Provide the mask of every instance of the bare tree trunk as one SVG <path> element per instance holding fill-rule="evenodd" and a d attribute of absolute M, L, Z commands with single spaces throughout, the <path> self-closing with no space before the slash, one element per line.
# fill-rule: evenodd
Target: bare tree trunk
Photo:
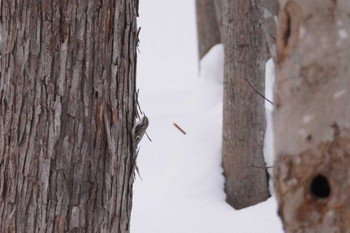
<path fill-rule="evenodd" d="M 303 232 L 312 233 L 323 233 L 350 232 L 350 210 L 349 205 L 350 183 L 350 119 L 350 80 L 349 76 L 350 44 L 350 2 L 346 0 L 308 0 L 285 0 L 280 2 L 281 7 L 278 43 L 279 61 L 276 94 L 276 106 L 274 123 L 275 133 L 275 146 L 277 157 L 274 174 L 279 206 L 279 213 L 283 221 L 286 232 L 291 233 Z"/>
<path fill-rule="evenodd" d="M 214 2 L 216 0 L 196 0 L 196 8 L 197 24 L 198 44 L 199 60 L 201 60 L 206 53 L 210 50 L 212 46 L 221 43 L 221 38 L 220 31 L 217 19 L 216 10 Z"/>
<path fill-rule="evenodd" d="M 266 53 L 269 55 L 268 58 L 272 58 L 276 68 L 277 62 L 277 43 L 276 45 L 277 37 L 277 30 L 276 21 L 275 17 L 277 17 L 277 13 L 278 1 L 276 0 L 264 0 L 264 8 L 265 28 L 265 36 L 267 43 L 269 53 Z"/>
<path fill-rule="evenodd" d="M 223 13 L 222 4 L 223 0 L 213 0 L 214 2 L 215 9 L 217 21 L 219 29 L 220 37 L 220 43 L 222 43 L 223 31 Z"/>
<path fill-rule="evenodd" d="M 224 14 L 223 12 L 224 22 L 223 40 L 225 51 L 224 86 L 223 143 L 223 161 L 224 173 L 226 177 L 226 183 L 225 187 L 227 196 L 227 202 L 237 209 L 243 208 L 260 202 L 265 200 L 269 197 L 268 178 L 263 155 L 264 130 L 266 125 L 265 120 L 265 116 L 264 99 L 259 96 L 249 84 L 250 84 L 261 93 L 264 93 L 265 57 L 265 52 L 266 44 L 264 39 L 263 22 L 263 10 L 262 1 L 258 0 L 247 1 L 245 0 L 225 0 L 223 3 Z"/>
<path fill-rule="evenodd" d="M 0 232 L 120 232 L 129 232 L 129 223 L 132 200 L 133 168 L 134 147 L 131 133 L 135 118 L 135 77 L 137 32 L 136 27 L 137 1 L 129 0 L 103 1 L 45 1 L 1 1 L 1 27 L 2 31 L 0 89 Z"/>

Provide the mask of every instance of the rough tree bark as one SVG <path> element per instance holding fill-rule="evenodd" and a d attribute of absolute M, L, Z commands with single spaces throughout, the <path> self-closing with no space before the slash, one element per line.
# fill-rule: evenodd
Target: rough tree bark
<path fill-rule="evenodd" d="M 350 86 L 350 69 L 349 65 L 350 55 L 350 2 L 346 0 L 284 0 L 279 2 L 281 7 L 280 15 L 278 46 L 278 67 L 277 86 L 275 95 L 276 107 L 274 118 L 276 161 L 274 175 L 279 207 L 279 213 L 284 224 L 286 232 L 291 233 L 301 232 L 314 233 L 323 233 L 350 232 L 350 210 L 349 205 L 350 183 Z"/>
<path fill-rule="evenodd" d="M 196 0 L 196 8 L 197 24 L 198 46 L 199 60 L 201 60 L 206 53 L 210 50 L 212 46 L 221 43 L 221 37 L 220 32 L 216 10 L 219 6 L 218 3 L 214 3 L 215 0 Z"/>
<path fill-rule="evenodd" d="M 89 1 L 82 0 L 74 1 L 21 1 L 0 1 L 2 38 L 1 49 L 0 93 L 0 232 L 124 232 L 129 232 L 129 223 L 132 200 L 133 166 L 132 158 L 135 152 L 133 148 L 131 133 L 135 118 L 135 77 L 137 34 L 136 24 L 137 8 L 137 1 L 131 0 Z"/>
<path fill-rule="evenodd" d="M 227 202 L 237 209 L 243 208 L 260 202 L 265 200 L 269 197 L 268 178 L 263 155 L 264 130 L 266 125 L 265 120 L 265 116 L 264 99 L 259 96 L 252 87 L 264 94 L 265 56 L 266 43 L 264 39 L 263 22 L 263 8 L 261 0 L 254 0 L 250 1 L 242 0 L 223 0 L 223 18 L 224 22 L 223 37 L 225 52 L 224 79 L 223 134 L 223 163 L 224 173 L 226 180 L 225 188 L 227 196 Z"/>

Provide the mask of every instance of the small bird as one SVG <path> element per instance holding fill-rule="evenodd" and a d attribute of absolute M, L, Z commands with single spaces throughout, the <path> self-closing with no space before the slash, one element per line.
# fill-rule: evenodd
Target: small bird
<path fill-rule="evenodd" d="M 140 173 L 138 167 L 136 163 L 137 156 L 139 151 L 137 148 L 137 147 L 139 143 L 143 137 L 145 133 L 147 128 L 148 128 L 149 122 L 148 118 L 143 114 L 140 119 L 134 126 L 132 130 L 133 144 L 134 153 L 134 157 L 132 161 L 133 167 L 132 172 L 135 169 L 141 179 Z"/>
<path fill-rule="evenodd" d="M 134 142 L 134 146 L 137 147 L 137 146 L 141 140 L 145 133 L 147 128 L 148 128 L 149 122 L 148 118 L 143 114 L 139 121 L 136 123 L 132 130 L 132 133 Z"/>

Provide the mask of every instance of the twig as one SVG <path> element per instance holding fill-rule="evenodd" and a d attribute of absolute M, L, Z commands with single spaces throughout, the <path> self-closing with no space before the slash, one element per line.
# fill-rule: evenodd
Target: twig
<path fill-rule="evenodd" d="M 173 123 L 174 126 L 185 135 L 186 135 L 186 132 L 179 126 L 175 123 Z"/>
<path fill-rule="evenodd" d="M 245 80 L 254 91 L 260 96 L 271 104 L 274 105 L 274 103 L 268 99 L 255 88 L 250 81 L 246 78 L 245 79 Z"/>
<path fill-rule="evenodd" d="M 150 142 L 152 142 L 151 138 L 149 136 L 146 131 L 145 134 Z"/>

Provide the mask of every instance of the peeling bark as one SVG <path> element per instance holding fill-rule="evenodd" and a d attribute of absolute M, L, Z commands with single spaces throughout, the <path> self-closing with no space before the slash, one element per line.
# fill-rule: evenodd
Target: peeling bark
<path fill-rule="evenodd" d="M 131 161 L 135 152 L 132 145 L 131 131 L 135 120 L 135 83 L 137 32 L 136 27 L 137 1 L 129 0 L 103 1 L 17 1 L 0 1 L 1 17 L 1 34 L 0 111 L 0 232 L 129 232 L 133 177 L 133 166 Z"/>
<path fill-rule="evenodd" d="M 291 233 L 307 232 L 312 233 L 323 233 L 350 232 L 350 225 L 348 220 L 350 216 L 349 206 L 350 180 L 350 126 L 349 122 L 350 116 L 350 81 L 349 77 L 350 41 L 350 2 L 345 0 L 312 0 L 308 1 L 300 0 L 282 0 L 281 5 L 278 44 L 278 71 L 275 95 L 276 108 L 274 113 L 275 149 L 277 156 L 274 173 L 275 183 L 279 206 L 279 213 L 282 219 L 286 232 Z"/>

